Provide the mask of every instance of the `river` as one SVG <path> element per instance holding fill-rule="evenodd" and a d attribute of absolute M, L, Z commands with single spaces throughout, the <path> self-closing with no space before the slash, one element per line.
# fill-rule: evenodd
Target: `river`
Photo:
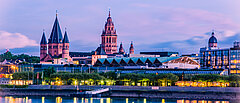
<path fill-rule="evenodd" d="M 29 97 L 20 97 L 11 96 L 7 96 L 3 97 L 0 97 L 0 103 L 232 103 L 226 100 L 193 100 L 175 99 L 160 99 L 136 98 L 90 98 L 72 97 L 39 97 L 35 96 Z"/>

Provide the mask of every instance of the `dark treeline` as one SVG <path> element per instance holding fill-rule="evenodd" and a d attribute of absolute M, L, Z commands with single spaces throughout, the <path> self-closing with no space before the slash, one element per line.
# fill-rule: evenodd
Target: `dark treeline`
<path fill-rule="evenodd" d="M 25 61 L 21 63 L 39 63 L 40 62 L 40 58 L 36 56 L 30 56 L 25 54 L 15 55 L 10 52 L 5 52 L 5 53 L 0 55 L 0 62 L 2 62 L 6 59 L 7 60 L 15 61 L 16 60 L 25 60 Z"/>

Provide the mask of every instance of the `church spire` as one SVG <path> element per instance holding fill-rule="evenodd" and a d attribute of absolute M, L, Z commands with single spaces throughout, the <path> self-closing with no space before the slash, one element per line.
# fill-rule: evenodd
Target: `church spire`
<path fill-rule="evenodd" d="M 43 29 L 43 33 L 40 44 L 47 44 L 47 40 L 46 39 L 44 30 Z"/>
<path fill-rule="evenodd" d="M 109 13 L 108 17 L 111 17 L 110 9 L 109 8 Z"/>
<path fill-rule="evenodd" d="M 56 17 L 52 30 L 49 40 L 49 43 L 61 43 L 62 41 L 62 34 L 60 26 L 58 20 L 57 15 L 57 11 L 56 13 Z"/>
<path fill-rule="evenodd" d="M 65 32 L 63 40 L 63 43 L 69 43 L 69 40 L 67 34 L 66 28 L 65 27 Z"/>
<path fill-rule="evenodd" d="M 129 49 L 130 53 L 129 51 L 130 54 L 134 54 L 134 50 L 133 43 L 131 40 L 131 44 Z"/>
<path fill-rule="evenodd" d="M 124 53 L 124 48 L 123 50 L 122 41 L 119 48 L 119 53 L 122 54 Z"/>

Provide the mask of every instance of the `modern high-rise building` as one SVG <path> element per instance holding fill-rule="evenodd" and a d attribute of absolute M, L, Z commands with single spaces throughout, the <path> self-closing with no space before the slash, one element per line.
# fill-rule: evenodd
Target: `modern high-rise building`
<path fill-rule="evenodd" d="M 107 53 L 105 54 L 113 54 L 118 52 L 117 49 L 117 38 L 116 29 L 114 28 L 114 24 L 111 17 L 110 12 L 109 10 L 109 14 L 108 16 L 106 24 L 105 22 L 105 27 L 102 33 L 101 38 L 101 43 L 100 47 L 104 49 L 103 50 Z"/>
<path fill-rule="evenodd" d="M 60 26 L 58 20 L 57 15 L 56 13 L 56 18 L 53 26 L 52 31 L 50 35 L 50 37 L 47 42 L 45 34 L 45 32 L 43 32 L 42 38 L 40 44 L 40 62 L 43 63 L 48 63 L 61 64 L 66 63 L 71 61 L 71 57 L 69 55 L 69 40 L 67 34 L 67 33 L 65 30 L 64 38 L 62 38 L 62 34 Z"/>

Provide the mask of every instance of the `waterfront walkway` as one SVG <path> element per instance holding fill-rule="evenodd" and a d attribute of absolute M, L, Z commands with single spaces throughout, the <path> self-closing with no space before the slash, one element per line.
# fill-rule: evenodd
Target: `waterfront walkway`
<path fill-rule="evenodd" d="M 145 91 L 177 91 L 194 92 L 225 92 L 240 93 L 240 88 L 238 87 L 185 87 L 169 86 L 165 87 L 155 86 L 78 86 L 78 89 L 81 90 L 94 90 L 102 88 L 110 88 L 112 90 L 128 90 Z M 76 90 L 77 88 L 77 86 L 67 85 L 60 86 L 52 85 L 31 85 L 26 89 L 43 89 L 62 90 Z"/>
<path fill-rule="evenodd" d="M 147 86 L 146 87 L 142 86 L 76 86 L 66 85 L 62 86 L 48 85 L 29 85 L 28 88 L 5 88 L 0 89 L 0 96 L 83 96 L 87 93 L 84 91 L 91 91 L 104 89 L 109 88 L 109 90 L 105 92 L 99 93 L 101 96 L 110 97 L 131 97 L 152 98 L 156 98 L 175 99 L 207 99 L 220 100 L 218 99 L 235 100 L 240 99 L 240 88 L 238 87 L 185 87 L 181 87 L 173 86 L 169 87 Z M 81 91 L 83 95 L 79 95 L 78 95 Z"/>

